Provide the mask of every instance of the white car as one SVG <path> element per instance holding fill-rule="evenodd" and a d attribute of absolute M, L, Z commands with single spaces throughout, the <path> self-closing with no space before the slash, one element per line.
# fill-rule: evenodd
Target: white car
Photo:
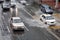
<path fill-rule="evenodd" d="M 51 25 L 55 25 L 56 23 L 56 21 L 52 15 L 48 14 L 44 14 L 40 15 L 40 20 L 46 24 Z"/>
<path fill-rule="evenodd" d="M 9 11 L 10 9 L 10 4 L 8 2 L 4 2 L 1 6 L 2 6 L 3 11 Z"/>
<path fill-rule="evenodd" d="M 19 1 L 19 2 L 24 5 L 30 5 L 26 2 L 28 1 L 22 0 Z"/>
<path fill-rule="evenodd" d="M 22 22 L 20 17 L 12 17 L 10 21 L 10 24 L 13 31 L 17 30 L 24 31 L 24 27 L 25 27 L 24 23 Z"/>
<path fill-rule="evenodd" d="M 11 0 L 11 7 L 16 7 L 16 1 Z"/>

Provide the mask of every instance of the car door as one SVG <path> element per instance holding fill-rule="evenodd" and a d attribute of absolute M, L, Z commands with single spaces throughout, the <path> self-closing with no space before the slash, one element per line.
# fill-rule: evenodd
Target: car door
<path fill-rule="evenodd" d="M 41 11 L 45 13 L 45 7 L 43 5 Z"/>
<path fill-rule="evenodd" d="M 43 12 L 46 13 L 46 10 L 44 6 L 43 8 Z"/>

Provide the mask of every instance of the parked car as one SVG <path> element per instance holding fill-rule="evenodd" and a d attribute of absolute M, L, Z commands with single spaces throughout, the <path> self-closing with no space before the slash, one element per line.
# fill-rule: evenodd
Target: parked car
<path fill-rule="evenodd" d="M 20 31 L 24 31 L 24 27 L 25 27 L 24 23 L 22 22 L 20 17 L 12 17 L 10 21 L 10 24 L 13 31 L 17 31 L 16 30 Z"/>
<path fill-rule="evenodd" d="M 9 11 L 10 9 L 10 4 L 8 2 L 4 2 L 1 6 L 2 6 L 2 10 L 5 11 Z"/>
<path fill-rule="evenodd" d="M 3 3 L 4 1 L 5 0 L 0 0 L 0 3 Z"/>
<path fill-rule="evenodd" d="M 51 25 L 55 25 L 56 23 L 56 21 L 52 15 L 48 14 L 44 14 L 40 15 L 40 20 L 46 24 Z"/>
<path fill-rule="evenodd" d="M 53 14 L 53 11 L 52 7 L 49 6 L 45 4 L 40 4 L 41 11 L 47 14 Z"/>

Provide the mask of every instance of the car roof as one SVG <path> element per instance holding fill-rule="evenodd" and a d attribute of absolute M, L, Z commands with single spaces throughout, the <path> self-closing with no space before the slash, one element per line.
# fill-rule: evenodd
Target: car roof
<path fill-rule="evenodd" d="M 43 14 L 41 15 L 48 16 L 52 16 L 49 14 Z"/>
<path fill-rule="evenodd" d="M 12 19 L 22 19 L 19 17 L 12 17 Z"/>
<path fill-rule="evenodd" d="M 4 2 L 3 5 L 9 5 L 9 3 L 8 2 Z"/>
<path fill-rule="evenodd" d="M 10 0 L 13 1 L 17 1 L 15 0 Z"/>

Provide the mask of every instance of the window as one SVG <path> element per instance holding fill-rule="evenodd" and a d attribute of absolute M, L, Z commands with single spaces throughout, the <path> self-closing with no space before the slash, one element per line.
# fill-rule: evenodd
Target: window
<path fill-rule="evenodd" d="M 14 18 L 13 23 L 20 23 L 22 21 L 19 19 L 15 19 Z"/>
<path fill-rule="evenodd" d="M 46 16 L 45 18 L 46 20 L 50 20 L 55 19 L 51 16 Z"/>

